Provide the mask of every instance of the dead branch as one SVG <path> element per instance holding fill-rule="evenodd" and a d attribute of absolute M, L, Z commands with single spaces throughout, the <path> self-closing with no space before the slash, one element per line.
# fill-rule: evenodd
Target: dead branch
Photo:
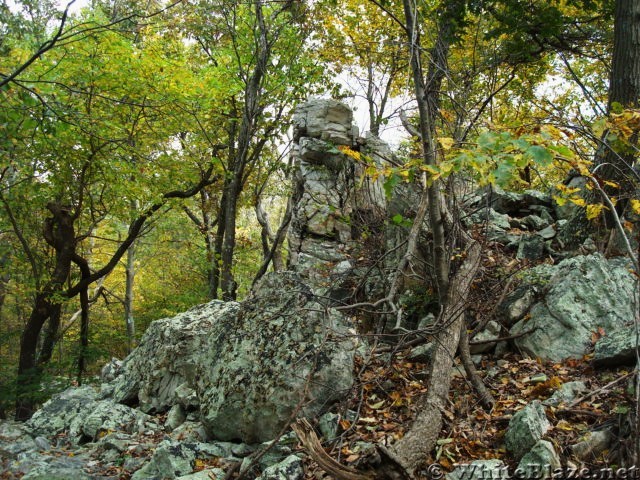
<path fill-rule="evenodd" d="M 296 423 L 291 426 L 298 437 L 303 446 L 313 460 L 325 471 L 338 480 L 374 480 L 376 476 L 372 473 L 367 474 L 358 472 L 354 469 L 341 464 L 328 455 L 322 446 L 313 428 L 307 420 L 303 419 L 298 419 Z"/>

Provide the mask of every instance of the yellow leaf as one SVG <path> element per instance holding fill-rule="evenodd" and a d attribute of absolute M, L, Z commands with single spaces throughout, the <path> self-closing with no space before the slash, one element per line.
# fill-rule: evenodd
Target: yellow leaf
<path fill-rule="evenodd" d="M 560 420 L 556 425 L 555 429 L 556 428 L 560 430 L 569 431 L 573 431 L 574 429 L 573 427 L 568 421 L 564 420 Z"/>
<path fill-rule="evenodd" d="M 604 180 L 604 184 L 613 188 L 619 188 L 619 185 L 615 182 L 607 180 Z"/>
<path fill-rule="evenodd" d="M 438 137 L 438 141 L 441 145 L 444 150 L 450 150 L 454 144 L 455 142 L 453 138 L 447 137 Z"/>
<path fill-rule="evenodd" d="M 566 198 L 554 195 L 553 198 L 556 203 L 560 206 L 562 206 L 566 204 Z"/>
<path fill-rule="evenodd" d="M 344 154 L 356 160 L 356 161 L 360 161 L 361 160 L 361 156 L 360 152 L 354 150 L 346 146 L 338 146 L 338 149 Z"/>
<path fill-rule="evenodd" d="M 631 199 L 630 202 L 632 210 L 637 214 L 640 214 L 640 200 L 636 199 Z"/>
<path fill-rule="evenodd" d="M 576 197 L 572 198 L 570 198 L 569 201 L 570 201 L 576 205 L 583 207 L 586 206 L 586 203 L 584 199 Z"/>
<path fill-rule="evenodd" d="M 591 220 L 599 216 L 604 206 L 603 204 L 590 204 L 586 206 L 586 215 L 587 219 Z"/>

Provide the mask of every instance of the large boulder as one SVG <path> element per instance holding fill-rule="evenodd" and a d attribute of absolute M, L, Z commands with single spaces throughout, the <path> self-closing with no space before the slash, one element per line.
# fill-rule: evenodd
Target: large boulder
<path fill-rule="evenodd" d="M 196 365 L 202 364 L 205 360 L 203 356 L 213 331 L 221 324 L 233 322 L 239 310 L 239 304 L 235 302 L 212 301 L 206 304 L 200 305 L 174 317 L 157 320 L 151 323 L 141 340 L 140 344 L 125 360 L 120 369 L 120 373 L 105 390 L 114 400 L 127 404 L 138 404 L 143 411 L 163 411 L 178 403 L 188 407 L 197 402 L 194 390 Z"/>
<path fill-rule="evenodd" d="M 529 271 L 531 279 L 525 279 L 525 283 L 535 283 L 538 287 L 543 285 L 546 290 L 543 298 L 531 308 L 528 317 L 515 324 L 511 330 L 511 335 L 517 335 L 532 329 L 535 331 L 516 339 L 516 344 L 521 350 L 532 356 L 553 361 L 560 361 L 567 358 L 580 358 L 587 352 L 592 340 L 592 334 L 602 327 L 607 333 L 626 328 L 626 322 L 635 315 L 633 301 L 636 281 L 629 271 L 629 264 L 622 258 L 607 259 L 599 254 L 594 254 L 566 259 L 554 267 L 542 266 Z"/>
<path fill-rule="evenodd" d="M 196 387 L 201 403 L 201 420 L 212 436 L 221 440 L 241 440 L 247 443 L 266 441 L 275 437 L 298 409 L 306 415 L 317 415 L 345 394 L 352 387 L 353 344 L 347 340 L 343 316 L 339 312 L 320 303 L 296 273 L 267 274 L 258 287 L 243 304 L 237 316 L 221 318 L 209 336 L 210 340 L 195 371 L 197 379 Z"/>
<path fill-rule="evenodd" d="M 199 407 L 202 421 L 209 437 L 225 440 L 241 440 L 248 443 L 270 440 L 276 436 L 300 405 L 305 414 L 316 415 L 351 389 L 354 345 L 344 339 L 345 327 L 343 315 L 317 301 L 310 288 L 297 273 L 268 274 L 248 299 L 242 303 L 214 301 L 173 317 L 152 322 L 139 346 L 123 363 L 121 373 L 105 390 L 119 402 L 136 403 L 145 411 L 164 411 L 177 404 L 189 409 Z"/>

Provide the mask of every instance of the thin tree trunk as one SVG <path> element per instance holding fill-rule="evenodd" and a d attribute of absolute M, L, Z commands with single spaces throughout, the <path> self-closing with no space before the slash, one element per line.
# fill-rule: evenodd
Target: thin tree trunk
<path fill-rule="evenodd" d="M 135 265 L 137 241 L 133 241 L 127 252 L 127 256 L 125 272 L 126 278 L 124 305 L 124 316 L 126 328 L 127 342 L 127 353 L 129 353 L 133 350 L 135 342 L 135 322 L 133 314 L 134 306 L 133 307 L 134 297 Z"/>
<path fill-rule="evenodd" d="M 266 272 L 272 259 L 275 259 L 276 252 L 279 252 L 282 246 L 292 215 L 292 206 L 297 200 L 291 197 L 288 201 L 284 216 L 276 234 L 270 250 L 253 280 L 252 285 L 255 285 Z M 283 271 L 284 269 L 284 263 L 281 259 Z"/>
<path fill-rule="evenodd" d="M 279 271 L 284 270 L 284 262 L 281 249 L 279 247 L 283 240 L 283 236 L 279 237 L 272 231 L 268 215 L 262 206 L 261 200 L 259 196 L 256 197 L 255 206 L 256 217 L 261 227 L 261 240 L 263 251 L 263 262 L 267 261 L 267 259 L 271 259 L 273 262 L 273 267 L 275 271 Z M 287 212 L 285 212 L 285 218 L 282 223 L 288 225 Z M 287 210 L 289 210 L 289 204 L 287 204 Z M 280 227 L 276 233 L 281 231 Z"/>
<path fill-rule="evenodd" d="M 2 319 L 2 312 L 6 297 L 7 290 L 7 286 L 10 280 L 11 280 L 11 276 L 7 272 L 7 268 L 9 261 L 9 256 L 6 254 L 0 257 L 0 276 L 0 324 L 3 324 Z"/>
<path fill-rule="evenodd" d="M 441 311 L 438 320 L 439 330 L 435 340 L 435 349 L 430 366 L 428 391 L 421 409 L 407 434 L 393 446 L 392 452 L 404 469 L 412 475 L 427 458 L 434 446 L 442 426 L 442 412 L 445 408 L 450 387 L 452 363 L 458 346 L 468 291 L 479 265 L 480 255 L 480 246 L 470 238 L 460 238 L 468 241 L 466 256 L 450 287 L 450 266 L 442 210 L 439 180 L 434 182 L 427 187 L 429 221 L 433 240 L 433 265 Z M 451 40 L 465 3 L 457 0 L 444 4 L 435 45 L 430 53 L 428 74 L 425 82 L 422 69 L 420 35 L 414 3 L 409 0 L 403 0 L 405 23 L 409 44 L 410 63 L 419 115 L 419 132 L 424 164 L 436 165 L 435 126 L 439 104 L 439 94 L 444 76 L 447 71 L 447 59 Z"/>
<path fill-rule="evenodd" d="M 466 257 L 454 279 L 446 301 L 445 311 L 441 316 L 439 332 L 435 339 L 435 347 L 429 372 L 429 387 L 425 399 L 415 420 L 407 434 L 393 446 L 392 451 L 397 461 L 413 476 L 417 468 L 427 460 L 440 434 L 442 426 L 442 412 L 446 408 L 450 386 L 453 361 L 459 342 L 461 328 L 464 324 L 464 311 L 466 307 L 468 292 L 480 263 L 481 249 L 477 242 L 472 241 L 467 250 Z"/>
<path fill-rule="evenodd" d="M 83 376 L 85 372 L 87 362 L 86 358 L 89 345 L 89 315 L 90 301 L 88 291 L 88 284 L 79 293 L 80 300 L 81 322 L 80 329 L 80 346 L 78 360 L 77 382 L 81 386 Z M 79 267 L 82 279 L 86 279 L 92 274 L 87 260 L 76 253 L 73 258 L 73 262 Z"/>
<path fill-rule="evenodd" d="M 462 322 L 458 349 L 461 361 L 465 370 L 467 377 L 480 397 L 481 403 L 485 409 L 489 410 L 495 405 L 495 400 L 483 382 L 474 366 L 471 356 L 466 322 Z"/>
<path fill-rule="evenodd" d="M 255 42 L 257 50 L 255 53 L 256 63 L 252 73 L 247 82 L 245 89 L 244 107 L 238 135 L 238 148 L 229 173 L 231 175 L 225 212 L 224 238 L 221 250 L 221 283 L 223 300 L 235 300 L 237 285 L 233 276 L 233 259 L 235 244 L 237 203 L 242 189 L 242 184 L 246 167 L 250 157 L 250 148 L 256 129 L 258 118 L 262 111 L 260 103 L 262 92 L 262 83 L 266 73 L 271 51 L 270 44 L 267 37 L 268 31 L 263 14 L 263 5 L 262 0 L 254 0 L 253 4 L 255 11 L 257 27 Z M 256 151 L 253 151 L 251 157 L 256 158 Z"/>
<path fill-rule="evenodd" d="M 84 289 L 80 294 L 81 315 L 80 332 L 80 346 L 78 358 L 77 382 L 80 386 L 86 369 L 87 358 L 87 352 L 89 345 L 89 304 L 88 289 Z"/>
<path fill-rule="evenodd" d="M 211 264 L 211 273 L 209 293 L 209 297 L 212 299 L 217 299 L 220 285 L 221 267 L 221 259 L 225 228 L 226 224 L 227 198 L 228 187 L 226 186 L 227 181 L 226 179 L 218 210 L 218 225 L 215 237 L 214 239 Z"/>

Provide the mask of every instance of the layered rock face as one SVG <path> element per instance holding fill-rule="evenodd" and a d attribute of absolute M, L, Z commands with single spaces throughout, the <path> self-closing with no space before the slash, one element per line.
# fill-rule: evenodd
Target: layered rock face
<path fill-rule="evenodd" d="M 380 165 L 391 155 L 385 143 L 374 137 L 364 138 L 357 137 L 358 129 L 352 124 L 353 118 L 352 111 L 343 104 L 334 100 L 316 99 L 297 107 L 294 117 L 294 160 L 297 167 L 295 179 L 296 185 L 292 223 L 289 231 L 290 267 L 305 277 L 317 292 L 331 296 L 331 286 L 336 287 L 336 279 L 351 273 L 355 265 L 350 255 L 352 249 L 366 223 L 384 218 L 386 203 L 381 181 L 368 179 L 363 174 L 365 161 Z M 360 157 L 362 162 L 355 161 L 353 157 Z"/>

